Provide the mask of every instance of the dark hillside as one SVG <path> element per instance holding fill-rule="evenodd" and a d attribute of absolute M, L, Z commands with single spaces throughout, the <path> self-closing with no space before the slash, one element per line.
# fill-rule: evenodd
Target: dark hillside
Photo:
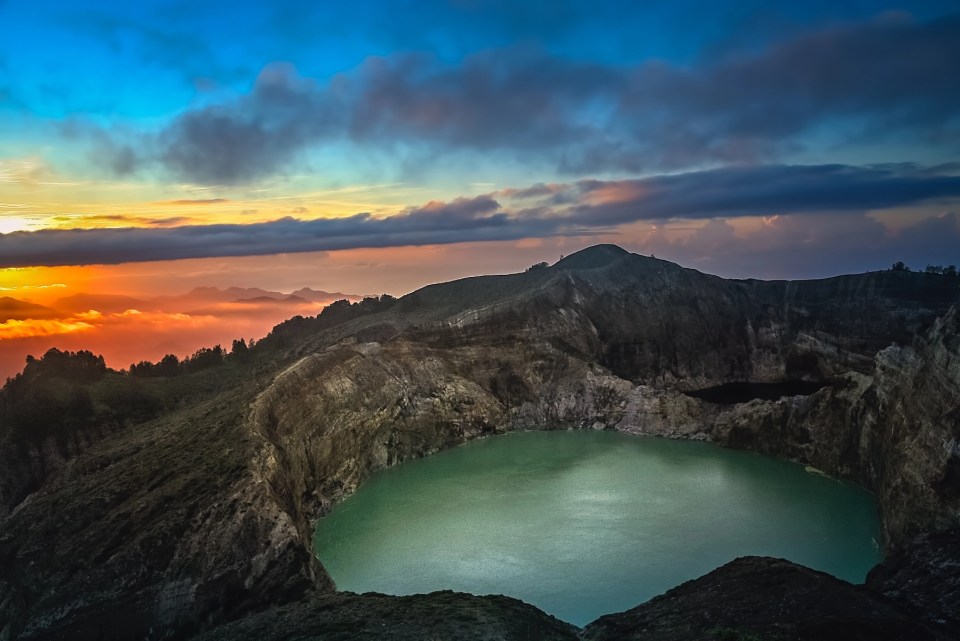
<path fill-rule="evenodd" d="M 609 246 L 597 246 L 520 274 L 471 278 L 429 286 L 396 300 L 389 296 L 332 304 L 316 317 L 293 317 L 256 344 L 202 349 L 188 359 L 136 364 L 129 372 L 111 372 L 95 354 L 52 352 L 33 362 L 0 393 L 0 639 L 186 639 L 205 632 L 212 638 L 263 639 L 281 629 L 287 638 L 336 638 L 401 621 L 410 637 L 564 638 L 573 632 L 516 601 L 448 594 L 411 600 L 334 594 L 334 585 L 311 552 L 312 523 L 378 469 L 508 429 L 594 428 L 708 441 L 799 461 L 871 488 L 878 496 L 888 551 L 903 555 L 883 578 L 883 593 L 906 607 L 800 568 L 751 562 L 716 571 L 701 581 L 588 630 L 598 638 L 669 609 L 680 620 L 703 598 L 736 589 L 736 612 L 758 617 L 737 628 L 745 634 L 767 633 L 769 584 L 803 596 L 794 612 L 799 630 L 835 611 L 813 597 L 822 591 L 857 606 L 857 620 L 837 628 L 852 638 L 878 630 L 872 612 L 895 629 L 949 638 L 953 633 L 909 609 L 909 603 L 929 602 L 956 618 L 915 571 L 911 543 L 918 534 L 947 530 L 960 517 L 960 450 L 960 291 L 955 280 L 939 274 L 880 272 L 801 282 L 730 281 Z M 732 383 L 779 391 L 715 403 L 686 394 Z M 796 383 L 806 395 L 779 394 Z M 463 626 L 442 623 L 462 615 Z M 939 564 L 957 563 L 946 551 Z"/>

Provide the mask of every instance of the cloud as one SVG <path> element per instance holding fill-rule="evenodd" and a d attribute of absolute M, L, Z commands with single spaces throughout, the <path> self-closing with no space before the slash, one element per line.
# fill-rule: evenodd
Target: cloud
<path fill-rule="evenodd" d="M 288 300 L 234 303 L 214 303 L 187 313 L 176 310 L 186 301 L 157 299 L 152 303 L 164 309 L 144 310 L 132 309 L 110 313 L 94 311 L 69 314 L 53 319 L 9 320 L 0 324 L 0 379 L 20 371 L 27 354 L 39 356 L 51 347 L 74 350 L 87 349 L 104 355 L 109 366 L 119 368 L 144 359 L 159 360 L 164 354 L 173 353 L 181 357 L 218 343 L 228 347 L 235 338 L 263 337 L 276 324 L 295 314 L 313 315 L 319 312 L 325 302 L 292 301 Z"/>
<path fill-rule="evenodd" d="M 212 75 L 224 80 L 238 78 L 238 69 L 233 65 L 226 64 L 208 34 L 198 31 L 190 32 L 191 22 L 180 17 L 171 21 L 174 11 L 151 12 L 150 4 L 146 3 L 140 10 L 138 18 L 120 16 L 123 12 L 111 11 L 103 7 L 67 8 L 64 13 L 52 18 L 65 26 L 73 34 L 83 34 L 99 45 L 105 46 L 112 55 L 136 58 L 149 67 L 171 70 L 181 75 L 186 85 L 193 85 L 199 78 Z M 228 8 L 236 11 L 236 5 Z"/>
<path fill-rule="evenodd" d="M 0 159 L 0 183 L 7 183 L 33 187 L 45 181 L 52 179 L 55 175 L 49 166 L 41 158 L 19 158 L 15 159 Z"/>
<path fill-rule="evenodd" d="M 576 202 L 570 216 L 578 223 L 618 224 L 639 220 L 659 220 L 675 218 L 705 218 L 723 216 L 777 215 L 822 212 L 862 211 L 912 205 L 928 201 L 949 200 L 960 196 L 960 175 L 939 172 L 934 168 L 917 169 L 908 164 L 892 167 L 864 167 L 841 165 L 732 167 L 625 181 L 580 181 L 569 186 L 566 193 L 555 190 L 547 199 L 551 204 L 564 200 Z"/>
<path fill-rule="evenodd" d="M 637 172 L 696 167 L 714 163 L 769 161 L 814 145 L 809 140 L 820 139 L 828 146 L 921 142 L 929 149 L 954 150 L 960 139 L 960 83 L 955 82 L 960 58 L 960 15 L 919 23 L 902 15 L 885 15 L 873 20 L 811 32 L 759 49 L 720 54 L 683 67 L 655 61 L 626 66 L 577 61 L 527 46 L 488 50 L 451 64 L 429 55 L 409 53 L 367 59 L 359 68 L 322 83 L 300 76 L 289 64 L 265 67 L 247 95 L 183 112 L 158 134 L 132 142 L 125 136 L 99 143 L 102 157 L 121 174 L 141 164 L 144 155 L 178 179 L 209 184 L 238 184 L 288 171 L 306 152 L 344 141 L 388 155 L 413 148 L 430 152 L 467 151 L 499 154 L 556 168 L 572 174 L 612 170 Z"/>
<path fill-rule="evenodd" d="M 57 124 L 58 131 L 66 140 L 85 142 L 88 146 L 87 160 L 91 166 L 118 177 L 128 177 L 151 163 L 151 152 L 147 150 L 152 146 L 151 137 L 131 130 L 127 127 L 109 127 L 85 118 L 71 117 Z"/>
<path fill-rule="evenodd" d="M 160 218 L 123 214 L 62 214 L 49 216 L 44 220 L 48 228 L 69 229 L 76 229 L 79 224 L 85 229 L 94 228 L 124 228 L 132 226 L 152 226 L 159 227 L 182 226 L 196 220 L 186 216 L 176 216 Z"/>
<path fill-rule="evenodd" d="M 46 336 L 50 336 L 92 330 L 94 326 L 85 320 L 77 319 L 27 319 L 23 320 L 11 319 L 0 323 L 0 340 Z"/>
<path fill-rule="evenodd" d="M 207 199 L 181 199 L 165 201 L 162 201 L 162 204 L 192 206 L 201 205 L 218 204 L 226 202 L 229 202 L 229 199 L 223 198 L 211 198 Z"/>
<path fill-rule="evenodd" d="M 960 199 L 960 179 L 952 166 L 928 167 L 900 164 L 872 167 L 841 165 L 736 167 L 621 181 L 589 180 L 508 190 L 448 202 L 432 201 L 383 218 L 364 213 L 342 218 L 303 220 L 288 217 L 264 223 L 172 226 L 168 227 L 53 230 L 0 234 L 0 267 L 100 264 L 207 257 L 264 255 L 342 249 L 441 244 L 604 233 L 635 222 L 756 216 L 806 217 L 825 213 L 838 220 L 872 210 L 935 204 L 946 207 Z"/>
<path fill-rule="evenodd" d="M 261 72 L 250 94 L 232 103 L 210 106 L 187 112 L 176 119 L 159 137 L 157 153 L 161 163 L 175 175 L 190 181 L 220 184 L 232 184 L 250 180 L 282 169 L 302 150 L 321 140 L 330 138 L 342 127 L 344 114 L 329 91 L 321 91 L 311 80 L 298 77 L 289 65 L 271 65 Z"/>
<path fill-rule="evenodd" d="M 204 257 L 241 256 L 301 252 L 360 247 L 377 247 L 459 242 L 463 240 L 502 240 L 555 232 L 553 222 L 545 220 L 517 221 L 498 211 L 499 204 L 489 195 L 473 198 L 460 198 L 449 203 L 431 202 L 421 207 L 409 208 L 394 216 L 379 219 L 367 213 L 342 218 L 303 221 L 288 217 L 266 223 L 201 225 L 166 228 L 130 228 L 57 230 L 47 229 L 31 233 L 16 232 L 0 236 L 0 266 L 103 264 Z"/>
<path fill-rule="evenodd" d="M 652 153 L 666 166 L 681 166 L 706 160 L 739 161 L 764 157 L 805 144 L 798 137 L 816 130 L 826 131 L 836 143 L 865 142 L 867 138 L 900 141 L 911 135 L 920 135 L 926 144 L 952 149 L 960 139 L 960 87 L 950 79 L 957 74 L 960 55 L 960 15 L 919 24 L 900 14 L 887 14 L 868 22 L 807 33 L 773 46 L 758 54 L 731 53 L 686 70 L 650 62 L 635 70 L 618 104 L 618 120 L 636 123 L 640 150 Z M 637 148 L 600 143 L 583 157 L 583 169 L 646 162 L 635 155 Z"/>

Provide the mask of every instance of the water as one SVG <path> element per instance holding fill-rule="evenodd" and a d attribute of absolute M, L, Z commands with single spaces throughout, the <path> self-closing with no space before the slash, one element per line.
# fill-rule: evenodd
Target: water
<path fill-rule="evenodd" d="M 499 593 L 519 598 L 578 626 L 605 614 L 628 609 L 684 581 L 699 576 L 741 555 L 766 555 L 786 558 L 857 583 L 880 558 L 878 513 L 871 493 L 810 471 L 800 465 L 705 444 L 603 432 L 576 431 L 514 433 L 469 444 L 379 472 L 317 524 L 315 551 L 341 590 L 402 595 L 448 589 L 479 594 Z"/>

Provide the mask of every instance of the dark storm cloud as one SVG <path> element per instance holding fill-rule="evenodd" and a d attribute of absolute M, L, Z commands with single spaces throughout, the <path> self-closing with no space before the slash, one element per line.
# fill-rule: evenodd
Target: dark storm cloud
<path fill-rule="evenodd" d="M 261 255 L 355 248 L 421 245 L 600 233 L 634 221 L 714 218 L 700 235 L 724 239 L 725 218 L 752 215 L 778 216 L 782 219 L 796 218 L 798 230 L 810 217 L 829 217 L 840 230 L 846 218 L 862 217 L 865 211 L 934 203 L 950 207 L 960 200 L 960 177 L 952 173 L 950 166 L 922 167 L 900 164 L 881 167 L 827 166 L 765 166 L 750 168 L 729 168 L 625 181 L 582 181 L 509 190 L 446 202 L 433 201 L 382 219 L 365 213 L 338 219 L 299 220 L 291 218 L 256 224 L 187 225 L 182 227 L 73 230 L 46 230 L 0 235 L 0 267 L 110 263 L 206 257 Z M 948 219 L 939 236 L 951 243 L 957 238 L 955 218 Z"/>
<path fill-rule="evenodd" d="M 302 252 L 362 247 L 399 246 L 459 242 L 466 240 L 504 240 L 555 233 L 556 223 L 544 220 L 514 221 L 499 211 L 499 204 L 488 195 L 470 199 L 458 199 L 449 203 L 432 202 L 388 218 L 376 218 L 366 213 L 343 218 L 305 221 L 287 218 L 265 223 L 204 225 L 163 228 L 44 230 L 33 232 L 15 232 L 0 236 L 0 265 L 5 267 L 49 265 L 101 264 L 206 257 L 239 256 Z"/>
<path fill-rule="evenodd" d="M 514 48 L 483 53 L 469 57 L 457 67 L 444 68 L 427 56 L 413 55 L 367 60 L 356 77 L 342 78 L 340 82 L 348 94 L 351 106 L 350 133 L 354 139 L 369 141 L 380 139 L 435 140 L 449 146 L 482 149 L 541 147 L 550 139 L 554 145 L 596 132 L 588 114 L 580 113 L 594 101 L 607 102 L 618 94 L 625 77 L 621 72 L 600 65 L 553 58 L 538 50 Z"/>
<path fill-rule="evenodd" d="M 919 23 L 897 14 L 868 22 L 809 33 L 761 50 L 702 60 L 688 68 L 653 62 L 627 67 L 575 61 L 534 48 L 500 49 L 473 55 L 453 66 L 419 53 L 369 59 L 356 70 L 320 85 L 281 65 L 264 70 L 250 93 L 237 100 L 184 112 L 148 147 L 165 168 L 182 180 L 222 184 L 239 183 L 284 171 L 305 151 L 344 139 L 387 154 L 398 145 L 431 150 L 497 153 L 554 166 L 571 173 L 610 170 L 681 169 L 709 162 L 755 162 L 802 149 L 801 140 L 824 139 L 829 146 L 919 140 L 932 149 L 958 149 L 960 138 L 960 16 Z"/>
<path fill-rule="evenodd" d="M 960 70 L 960 15 L 919 25 L 899 15 L 887 15 L 868 23 L 810 33 L 765 50 L 761 55 L 730 55 L 688 71 L 650 63 L 636 70 L 619 104 L 619 118 L 638 125 L 636 141 L 666 164 L 680 166 L 707 158 L 738 161 L 770 154 L 798 144 L 793 137 L 821 126 L 837 143 L 862 142 L 869 137 L 892 140 L 911 135 L 923 135 L 927 144 L 960 148 L 960 83 L 954 82 Z M 598 150 L 611 152 L 611 163 L 629 164 L 631 148 L 597 146 Z M 588 165 L 608 165 L 594 153 L 585 157 Z"/>
<path fill-rule="evenodd" d="M 160 162 L 179 179 L 202 183 L 235 184 L 282 171 L 303 151 L 319 144 L 345 140 L 385 152 L 397 144 L 475 150 L 526 150 L 539 154 L 548 140 L 553 145 L 601 134 L 595 125 L 575 113 L 594 100 L 610 100 L 621 81 L 619 73 L 597 65 L 556 60 L 534 50 L 512 49 L 474 55 L 458 66 L 448 68 L 429 55 L 410 54 L 368 59 L 354 74 L 337 76 L 325 87 L 298 76 L 289 65 L 271 66 L 260 75 L 251 93 L 234 102 L 186 112 L 162 132 L 155 150 Z"/>
<path fill-rule="evenodd" d="M 222 184 L 238 183 L 280 170 L 302 150 L 321 140 L 329 138 L 343 126 L 343 113 L 329 91 L 321 89 L 309 80 L 297 77 L 289 66 L 275 65 L 264 70 L 258 78 L 250 94 L 231 104 L 211 106 L 185 113 L 160 135 L 158 152 L 161 162 L 178 177 L 194 182 Z"/>
<path fill-rule="evenodd" d="M 571 210 L 571 220 L 581 223 L 604 224 L 619 224 L 641 220 L 662 220 L 674 218 L 701 218 L 856 211 L 883 209 L 960 197 L 960 175 L 942 174 L 943 168 L 917 168 L 907 163 L 894 167 L 861 167 L 840 165 L 735 167 L 625 181 L 581 181 L 570 186 L 567 198 L 580 201 Z M 557 195 L 551 194 L 548 202 L 557 202 Z"/>

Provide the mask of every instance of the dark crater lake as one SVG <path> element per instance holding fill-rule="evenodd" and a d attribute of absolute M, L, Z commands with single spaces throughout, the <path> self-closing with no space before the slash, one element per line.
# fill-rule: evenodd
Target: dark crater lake
<path fill-rule="evenodd" d="M 516 433 L 485 439 L 378 472 L 316 524 L 315 551 L 341 590 L 402 595 L 448 589 L 478 594 L 506 594 L 526 601 L 564 620 L 581 625 L 602 615 L 630 608 L 742 555 L 765 555 L 785 558 L 854 582 L 862 582 L 869 569 L 880 560 L 878 512 L 871 493 L 792 463 L 703 443 L 634 436 L 611 432 L 570 431 Z"/>

